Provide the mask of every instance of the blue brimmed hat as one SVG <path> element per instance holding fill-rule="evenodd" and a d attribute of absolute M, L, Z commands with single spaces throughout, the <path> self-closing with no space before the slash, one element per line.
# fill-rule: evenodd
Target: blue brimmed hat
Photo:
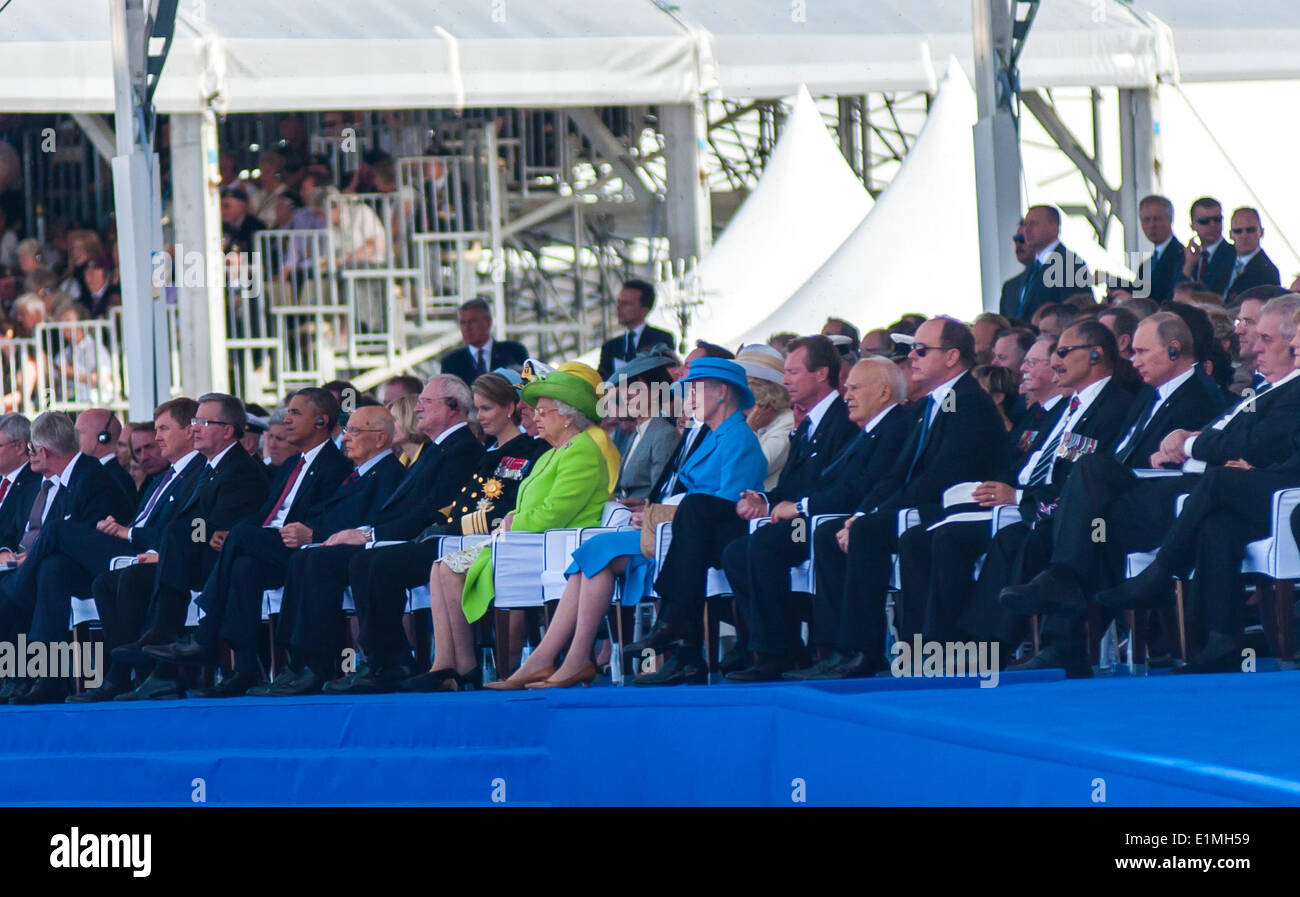
<path fill-rule="evenodd" d="M 736 387 L 741 397 L 740 411 L 747 410 L 755 404 L 754 396 L 748 385 L 745 370 L 738 364 L 731 360 L 706 356 L 695 359 L 691 364 L 687 375 L 682 379 L 682 383 L 706 379 L 718 380 Z"/>

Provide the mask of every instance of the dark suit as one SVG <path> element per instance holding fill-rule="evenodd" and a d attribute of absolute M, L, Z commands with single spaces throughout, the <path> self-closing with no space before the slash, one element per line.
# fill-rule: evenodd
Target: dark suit
<path fill-rule="evenodd" d="M 1176 285 L 1186 279 L 1183 268 L 1185 258 L 1184 245 L 1175 237 L 1171 237 L 1170 242 L 1154 261 L 1149 257 L 1142 262 L 1137 272 L 1137 279 L 1133 283 L 1122 285 L 1133 292 L 1135 296 L 1148 298 L 1160 304 L 1171 299 Z"/>
<path fill-rule="evenodd" d="M 851 512 L 870 487 L 893 467 L 912 427 L 913 417 L 904 406 L 895 406 L 868 432 L 861 432 L 848 442 L 831 463 L 819 471 L 807 495 L 807 515 L 788 521 L 767 524 L 748 536 L 733 540 L 722 552 L 722 566 L 737 601 L 740 613 L 749 628 L 749 647 L 763 655 L 785 655 L 798 639 L 788 569 L 809 560 L 810 549 L 808 529 L 812 516 Z"/>
<path fill-rule="evenodd" d="M 999 313 L 1008 318 L 1015 318 L 1020 308 L 1020 299 L 1021 289 L 1028 272 L 1028 268 L 1024 268 L 1021 272 L 1004 282 L 1001 288 L 999 304 Z"/>
<path fill-rule="evenodd" d="M 131 509 L 133 514 L 138 505 L 139 493 L 134 481 L 127 470 L 118 462 L 115 456 L 106 456 L 108 460 L 99 459 L 102 466 L 121 490 L 132 500 Z"/>
<path fill-rule="evenodd" d="M 848 554 L 840 550 L 836 537 L 843 524 L 834 520 L 823 524 L 814 532 L 818 589 L 818 628 L 832 635 L 818 634 L 819 643 L 832 645 L 846 656 L 862 652 L 883 664 L 885 645 L 885 606 L 892 568 L 892 555 L 898 546 L 897 518 L 900 508 L 917 507 L 925 521 L 940 517 L 943 492 L 955 483 L 987 480 L 997 472 L 1006 434 L 993 401 L 967 371 L 957 380 L 927 426 L 926 415 L 932 396 L 922 403 L 908 438 L 890 471 L 869 490 L 857 509 L 862 512 L 851 525 Z"/>
<path fill-rule="evenodd" d="M 124 519 L 130 516 L 131 500 L 117 486 L 96 458 L 82 454 L 76 458 L 66 484 L 57 490 L 45 516 L 39 536 L 28 551 L 28 561 L 0 582 L 0 633 L 11 640 L 19 632 L 28 631 L 37 604 L 39 575 L 44 572 L 40 559 L 47 553 L 52 531 L 62 523 L 86 524 L 92 527 L 107 516 Z M 65 605 L 61 632 L 66 632 L 67 610 Z"/>
<path fill-rule="evenodd" d="M 335 661 L 332 649 L 319 645 L 332 645 L 335 637 L 325 629 L 306 630 L 302 627 L 314 620 L 331 619 L 339 612 L 344 590 L 351 583 L 363 645 L 370 663 L 380 662 L 366 632 L 372 616 L 372 604 L 367 587 L 372 579 L 374 558 L 393 557 L 381 549 L 367 550 L 357 544 L 311 548 L 295 555 L 288 574 L 286 593 L 293 591 L 292 603 L 300 609 L 293 636 L 304 655 L 297 660 L 324 665 L 326 653 Z M 428 444 L 391 495 L 368 517 L 355 523 L 372 525 L 374 541 L 407 541 L 417 538 L 428 526 L 447 520 L 440 510 L 450 505 L 464 483 L 475 473 L 484 450 L 466 426 L 437 443 Z M 414 565 L 404 565 L 401 571 L 408 579 L 438 543 L 434 541 L 414 550 L 419 557 Z M 328 677 L 330 668 L 312 669 L 320 675 Z M 380 609 L 376 616 L 386 622 L 390 617 Z M 426 581 L 432 560 L 428 559 L 423 574 Z M 395 627 L 401 633 L 400 610 Z M 381 589 L 388 596 L 392 590 Z M 405 645 L 404 637 L 396 640 Z"/>
<path fill-rule="evenodd" d="M 471 353 L 470 347 L 466 346 L 444 355 L 440 361 L 440 369 L 442 373 L 457 376 L 470 385 L 479 375 L 475 361 L 477 352 Z M 493 340 L 490 357 L 483 373 L 487 373 L 501 367 L 522 366 L 529 356 L 528 349 L 519 342 Z"/>
<path fill-rule="evenodd" d="M 216 532 L 229 530 L 264 503 L 269 486 L 259 462 L 252 458 L 239 443 L 233 443 L 215 468 L 205 464 L 199 483 L 185 503 L 164 528 L 159 543 L 159 558 L 150 584 L 153 600 L 150 615 L 155 633 L 165 636 L 177 636 L 185 621 L 190 589 L 201 588 L 220 555 L 207 543 Z M 138 588 L 146 580 L 143 574 L 122 578 L 120 586 Z M 119 589 L 119 601 L 124 600 Z"/>
<path fill-rule="evenodd" d="M 1001 308 L 1001 313 L 1005 316 L 1028 321 L 1039 306 L 1047 303 L 1062 302 L 1073 294 L 1089 288 L 1091 284 L 1091 277 L 1085 261 L 1063 245 L 1059 243 L 1040 265 L 1036 257 L 1027 267 L 1019 288 L 1009 297 L 1006 284 L 1003 290 L 1003 301 L 1012 300 Z"/>
<path fill-rule="evenodd" d="M 1193 491 L 1202 478 L 1192 474 L 1151 479 L 1136 479 L 1129 468 L 1115 463 L 1113 459 L 1099 458 L 1083 463 L 1062 494 L 1062 511 L 1057 515 L 1050 562 L 1067 570 L 1083 584 L 1085 594 L 1091 594 L 1116 579 L 1127 553 L 1152 550 L 1174 523 L 1176 496 Z M 1264 391 L 1255 398 L 1254 411 L 1226 411 L 1203 429 L 1193 444 L 1193 457 L 1213 469 L 1239 457 L 1256 467 L 1266 467 L 1285 462 L 1300 438 L 1300 377 Z M 1073 650 L 1079 654 L 1078 631 L 1069 618 L 1049 617 L 1045 629 L 1046 637 L 1060 641 L 1074 636 Z M 1095 542 L 1092 537 L 1096 520 L 1105 521 L 1105 542 Z M 1223 428 L 1215 429 L 1213 424 L 1231 416 Z M 1197 429 L 1196 425 L 1171 426 L 1167 429 Z M 1133 466 L 1145 466 L 1146 462 L 1136 458 L 1129 460 Z"/>
<path fill-rule="evenodd" d="M 290 456 L 279 472 L 262 506 L 230 530 L 217 562 L 205 582 L 197 604 L 206 614 L 200 622 L 197 639 L 215 652 L 218 636 L 226 638 L 235 649 L 237 669 L 242 672 L 255 672 L 257 667 L 256 637 L 264 590 L 282 586 L 289 555 L 294 551 L 283 544 L 280 529 L 268 525 L 290 487 L 293 475 L 303 455 Z M 282 524 L 303 523 L 313 530 L 327 518 L 330 501 L 354 466 L 328 439 L 320 448 L 310 466 L 298 473 L 299 482 Z M 348 486 L 348 493 L 371 487 L 358 480 Z M 390 456 L 385 459 L 400 468 L 400 463 Z"/>
<path fill-rule="evenodd" d="M 1261 247 L 1235 278 L 1230 275 L 1225 294 L 1225 303 L 1231 304 L 1233 299 L 1244 290 L 1263 285 L 1280 286 L 1280 272 Z"/>
<path fill-rule="evenodd" d="M 1231 276 L 1236 256 L 1234 247 L 1225 239 L 1221 239 L 1208 259 L 1204 259 L 1204 252 L 1193 269 L 1191 279 L 1204 283 L 1211 291 L 1222 295 L 1226 289 Z"/>
<path fill-rule="evenodd" d="M 27 524 L 33 502 L 39 490 L 43 476 L 31 469 L 30 465 L 25 463 L 5 495 L 0 507 L 0 547 L 16 552 Z"/>
<path fill-rule="evenodd" d="M 660 344 L 665 345 L 670 349 L 675 349 L 675 340 L 670 332 L 646 324 L 631 353 L 627 352 L 627 330 L 606 341 L 602 345 L 597 369 L 603 379 L 608 380 L 614 375 L 614 360 L 631 361 L 637 353 Z"/>
<path fill-rule="evenodd" d="M 196 487 L 206 461 L 201 455 L 195 455 L 180 472 L 173 476 L 151 509 L 148 505 L 162 478 L 155 478 L 154 486 L 139 509 L 134 520 L 122 521 L 129 527 L 129 538 L 123 539 L 100 532 L 93 522 L 62 520 L 52 521 L 33 547 L 24 566 L 31 563 L 36 573 L 35 582 L 38 598 L 33 618 L 32 638 L 60 639 L 66 636 L 72 597 L 92 597 L 94 578 L 107 572 L 113 557 L 133 555 L 156 548 L 164 528 Z"/>
<path fill-rule="evenodd" d="M 746 537 L 749 523 L 736 514 L 736 502 L 703 493 L 693 493 L 683 498 L 673 519 L 674 540 L 656 579 L 655 590 L 663 597 L 661 615 L 666 623 L 699 637 L 709 568 L 721 566 L 723 553 L 729 542 Z M 820 475 L 861 431 L 849 418 L 842 398 L 835 395 L 814 430 L 808 417 L 792 435 L 789 454 L 774 489 L 767 496 L 769 503 L 799 499 L 809 495 L 819 484 Z M 684 656 L 694 659 L 699 649 L 696 643 L 684 648 Z"/>

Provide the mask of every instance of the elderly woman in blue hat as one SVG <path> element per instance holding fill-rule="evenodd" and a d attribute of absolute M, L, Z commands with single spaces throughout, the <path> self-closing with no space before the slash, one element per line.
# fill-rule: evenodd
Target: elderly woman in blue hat
<path fill-rule="evenodd" d="M 654 565 L 640 553 L 640 532 L 628 531 L 595 535 L 574 552 L 566 588 L 542 642 L 515 675 L 487 687 L 502 689 L 565 687 L 588 683 L 596 676 L 590 653 L 601 621 L 609 609 L 616 579 L 622 578 L 624 604 L 636 604 L 649 592 Z M 659 496 L 663 503 L 674 504 L 686 495 L 703 494 L 734 504 L 745 490 L 761 488 L 767 464 L 756 437 L 746 422 L 744 412 L 755 403 L 743 368 L 730 360 L 705 357 L 694 360 L 682 381 L 687 407 L 708 430 L 699 445 L 677 469 L 671 496 Z M 565 648 L 568 652 L 558 669 L 554 666 Z M 639 512 L 632 521 L 640 526 Z"/>

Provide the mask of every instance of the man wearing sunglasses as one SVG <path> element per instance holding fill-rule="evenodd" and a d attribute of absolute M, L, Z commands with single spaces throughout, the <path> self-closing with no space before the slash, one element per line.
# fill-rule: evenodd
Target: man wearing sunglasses
<path fill-rule="evenodd" d="M 1210 290 L 1222 295 L 1228 284 L 1236 254 L 1232 246 L 1224 238 L 1222 205 L 1213 197 L 1201 197 L 1194 202 L 1190 210 L 1191 228 L 1197 236 L 1189 240 L 1184 250 L 1183 274 L 1185 278 L 1205 284 Z"/>
<path fill-rule="evenodd" d="M 1223 295 L 1225 304 L 1231 304 L 1237 295 L 1246 289 L 1263 285 L 1280 286 L 1280 272 L 1259 245 L 1264 232 L 1257 210 L 1244 206 L 1234 211 L 1231 220 L 1231 235 L 1236 254 L 1232 271 Z"/>
<path fill-rule="evenodd" d="M 1027 269 L 1012 280 L 1020 279 L 1019 288 L 1004 283 L 999 311 L 1005 317 L 1028 321 L 1039 306 L 1051 302 L 1063 302 L 1070 296 L 1091 286 L 1091 276 L 1085 262 L 1062 244 L 1059 238 L 1061 219 L 1060 212 L 1054 206 L 1036 205 L 1027 211 L 1019 232 L 1031 254 Z"/>

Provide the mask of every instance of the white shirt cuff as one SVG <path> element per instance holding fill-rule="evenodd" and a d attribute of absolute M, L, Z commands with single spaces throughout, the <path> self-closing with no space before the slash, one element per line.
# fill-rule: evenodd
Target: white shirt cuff
<path fill-rule="evenodd" d="M 1185 440 L 1183 444 L 1183 452 L 1188 458 L 1192 458 L 1193 446 L 1196 439 L 1196 435 L 1189 435 Z"/>
<path fill-rule="evenodd" d="M 1024 490 L 1018 488 L 1015 492 L 1015 502 L 1018 506 L 1023 500 Z"/>

